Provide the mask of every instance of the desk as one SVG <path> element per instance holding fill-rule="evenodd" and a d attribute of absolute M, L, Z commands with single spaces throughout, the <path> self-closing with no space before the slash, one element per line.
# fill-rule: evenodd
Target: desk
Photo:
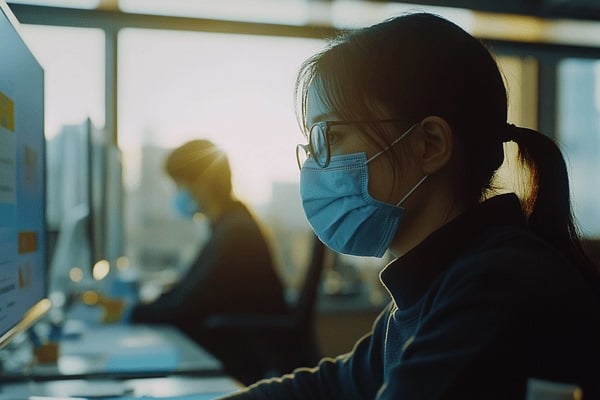
<path fill-rule="evenodd" d="M 179 400 L 184 400 L 188 394 L 198 400 L 209 399 L 240 389 L 239 383 L 223 374 L 222 363 L 173 327 L 167 326 L 115 324 L 84 326 L 78 334 L 70 333 L 60 342 L 60 356 L 57 364 L 46 366 L 39 365 L 25 371 L 5 372 L 0 376 L 0 400 L 10 400 L 27 399 L 32 396 L 74 397 L 116 399 L 175 397 Z"/>
<path fill-rule="evenodd" d="M 68 397 L 81 397 L 109 399 L 154 398 L 164 398 L 190 396 L 197 400 L 211 399 L 237 390 L 241 386 L 234 380 L 225 376 L 219 377 L 203 377 L 167 376 L 169 377 L 120 380 L 108 379 L 90 379 L 36 382 L 34 381 L 4 384 L 0 388 L 0 400 L 12 400 L 27 399 L 31 396 L 50 396 L 63 398 Z"/>
<path fill-rule="evenodd" d="M 28 379 L 39 380 L 87 378 L 94 377 L 118 377 L 119 379 L 180 374 L 200 376 L 215 376 L 223 374 L 223 367 L 220 361 L 201 348 L 175 328 L 167 326 L 114 324 L 110 325 L 86 326 L 76 334 L 71 333 L 60 342 L 59 358 L 57 364 L 45 365 L 38 365 L 19 371 L 4 371 L 0 376 L 0 381 L 9 382 Z"/>

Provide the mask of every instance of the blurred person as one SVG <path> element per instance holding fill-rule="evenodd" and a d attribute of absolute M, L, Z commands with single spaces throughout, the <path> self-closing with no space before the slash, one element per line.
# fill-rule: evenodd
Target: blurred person
<path fill-rule="evenodd" d="M 210 314 L 281 314 L 287 311 L 283 285 L 276 270 L 269 247 L 256 219 L 245 205 L 233 196 L 230 165 L 226 156 L 213 142 L 201 139 L 187 142 L 170 153 L 165 162 L 165 170 L 178 187 L 173 203 L 177 211 L 186 218 L 192 218 L 197 213 L 202 213 L 210 221 L 210 236 L 185 274 L 166 292 L 151 303 L 135 305 L 130 320 L 135 323 L 170 324 L 175 326 L 224 362 L 226 369 L 235 376 L 241 373 L 240 369 L 251 368 L 252 361 L 249 354 L 246 360 L 234 349 L 239 345 L 231 340 L 243 342 L 243 338 L 229 337 L 214 337 L 203 328 L 204 319 Z"/>

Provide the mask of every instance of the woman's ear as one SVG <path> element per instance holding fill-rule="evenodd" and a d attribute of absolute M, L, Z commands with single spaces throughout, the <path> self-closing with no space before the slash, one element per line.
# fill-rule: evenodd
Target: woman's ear
<path fill-rule="evenodd" d="M 424 173 L 428 175 L 435 173 L 444 167 L 450 160 L 452 156 L 454 145 L 454 139 L 451 127 L 444 118 L 436 116 L 428 116 L 422 120 L 420 126 L 424 133 L 422 137 L 422 142 L 419 147 L 419 162 Z"/>

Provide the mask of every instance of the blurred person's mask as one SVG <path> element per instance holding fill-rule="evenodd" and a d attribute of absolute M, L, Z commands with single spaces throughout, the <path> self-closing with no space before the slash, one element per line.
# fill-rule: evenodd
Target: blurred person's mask
<path fill-rule="evenodd" d="M 191 218 L 197 213 L 202 211 L 200 206 L 187 189 L 178 189 L 174 196 L 173 201 L 173 207 L 177 214 L 183 217 L 187 218 Z"/>

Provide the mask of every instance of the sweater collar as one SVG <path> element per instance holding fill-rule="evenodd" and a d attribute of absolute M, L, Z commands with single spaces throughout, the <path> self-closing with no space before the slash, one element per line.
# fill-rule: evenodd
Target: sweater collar
<path fill-rule="evenodd" d="M 510 193 L 496 196 L 485 201 L 465 212 L 431 234 L 417 246 L 401 257 L 388 264 L 381 272 L 380 279 L 392 296 L 396 305 L 400 309 L 408 308 L 420 299 L 438 274 L 461 255 L 478 235 L 487 227 L 491 225 L 507 225 L 526 226 L 526 221 L 519 200 L 515 194 Z"/>

